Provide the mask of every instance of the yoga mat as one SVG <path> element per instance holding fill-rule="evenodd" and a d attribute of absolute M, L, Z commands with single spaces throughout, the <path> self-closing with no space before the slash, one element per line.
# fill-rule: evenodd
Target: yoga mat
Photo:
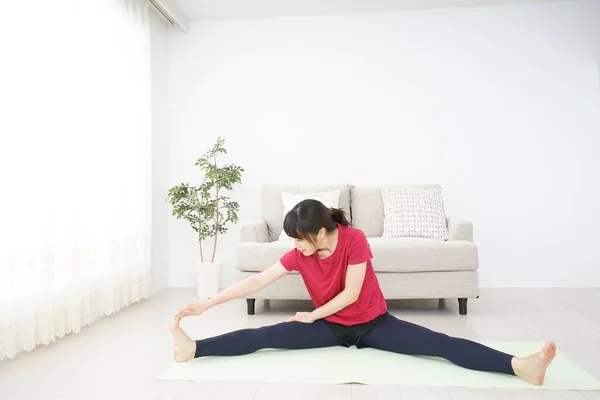
<path fill-rule="evenodd" d="M 191 360 L 184 363 L 173 363 L 157 379 L 162 380 L 171 380 L 308 383 L 335 384 L 356 383 L 374 385 L 449 386 L 480 388 L 533 389 L 558 390 L 600 390 L 600 381 L 575 364 L 559 352 L 547 371 L 545 382 L 542 386 L 532 385 L 517 377 L 502 374 L 468 370 L 460 367 L 440 358 L 433 357 L 405 355 L 367 348 L 360 349 L 337 346 L 328 348 L 301 350 L 286 350 L 264 349 L 248 355 L 225 357 L 208 357 Z M 542 349 L 544 342 L 480 342 L 485 345 L 518 356 L 527 356 Z"/>

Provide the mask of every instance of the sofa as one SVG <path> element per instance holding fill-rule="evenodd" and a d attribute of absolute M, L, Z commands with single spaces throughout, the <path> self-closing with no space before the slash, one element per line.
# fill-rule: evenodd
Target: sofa
<path fill-rule="evenodd" d="M 333 190 L 341 188 L 338 208 L 343 208 L 351 224 L 365 233 L 373 254 L 372 264 L 384 296 L 387 300 L 396 299 L 439 299 L 454 298 L 458 299 L 460 315 L 467 315 L 467 299 L 479 297 L 478 266 L 478 249 L 473 240 L 473 227 L 470 221 L 458 218 L 446 217 L 448 240 L 441 240 L 419 237 L 382 237 L 384 226 L 384 207 L 382 199 L 381 188 L 372 186 L 357 186 L 345 184 L 309 186 L 275 185 L 263 186 L 261 192 L 262 220 L 241 225 L 240 242 L 236 247 L 235 260 L 238 281 L 247 278 L 274 264 L 283 254 L 294 247 L 293 240 L 277 240 L 282 229 L 284 208 L 281 193 L 301 193 Z M 247 312 L 251 315 L 255 313 L 255 299 L 282 299 L 305 300 L 311 299 L 298 272 L 291 272 L 272 284 L 247 298 Z M 440 185 L 419 185 L 413 187 L 436 188 Z"/>

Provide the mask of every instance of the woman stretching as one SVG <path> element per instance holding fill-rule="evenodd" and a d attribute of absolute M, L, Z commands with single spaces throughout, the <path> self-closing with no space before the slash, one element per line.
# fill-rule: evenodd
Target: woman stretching
<path fill-rule="evenodd" d="M 208 301 L 188 304 L 176 313 L 170 330 L 174 338 L 174 356 L 177 363 L 204 356 L 231 356 L 251 353 L 263 348 L 288 349 L 307 349 L 340 345 L 348 347 L 354 345 L 358 348 L 368 347 L 398 353 L 442 357 L 462 367 L 475 370 L 495 372 L 518 376 L 535 385 L 542 385 L 546 370 L 556 355 L 556 346 L 553 342 L 546 343 L 542 350 L 525 358 L 516 357 L 465 339 L 452 337 L 396 318 L 387 312 L 386 303 L 371 263 L 372 254 L 364 233 L 349 225 L 342 209 L 330 209 L 317 200 L 304 200 L 295 206 L 284 218 L 284 231 L 295 240 L 295 248 L 286 253 L 274 265 L 260 273 L 235 284 Z M 247 297 L 279 279 L 290 271 L 299 271 L 316 309 L 311 312 L 300 312 L 285 322 L 254 329 L 243 329 L 207 339 L 194 341 L 188 337 L 178 324 L 186 316 L 199 315 L 214 306 L 233 299 Z"/>

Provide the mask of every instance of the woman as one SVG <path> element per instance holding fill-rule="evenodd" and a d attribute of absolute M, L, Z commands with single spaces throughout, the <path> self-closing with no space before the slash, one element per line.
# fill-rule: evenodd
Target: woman
<path fill-rule="evenodd" d="M 465 339 L 451 337 L 396 318 L 387 312 L 386 303 L 371 263 L 372 254 L 364 232 L 349 226 L 342 209 L 329 209 L 317 200 L 305 200 L 295 206 L 284 218 L 284 230 L 295 242 L 295 248 L 284 255 L 274 265 L 262 272 L 235 284 L 208 301 L 189 304 L 178 311 L 171 326 L 171 332 L 175 341 L 175 361 L 180 362 L 204 356 L 227 356 L 247 354 L 264 348 L 295 349 L 317 348 L 340 345 L 345 346 L 369 347 L 397 353 L 442 357 L 460 366 L 475 370 L 495 372 L 518 376 L 535 385 L 542 385 L 547 368 L 556 355 L 556 346 L 553 342 L 546 343 L 542 350 L 525 358 L 516 357 Z M 233 299 L 250 296 L 291 271 L 299 271 L 316 309 L 311 312 L 300 312 L 285 322 L 255 329 L 245 329 L 206 339 L 194 341 L 185 334 L 179 325 L 181 319 L 187 316 L 199 315 L 214 306 Z"/>

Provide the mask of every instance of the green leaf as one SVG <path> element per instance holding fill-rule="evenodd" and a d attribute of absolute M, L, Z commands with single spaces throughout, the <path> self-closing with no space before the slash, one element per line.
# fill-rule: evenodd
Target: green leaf
<path fill-rule="evenodd" d="M 225 145 L 225 140 L 219 137 L 213 146 L 195 161 L 194 166 L 199 168 L 203 176 L 202 181 L 196 186 L 192 186 L 187 183 L 182 183 L 169 189 L 166 200 L 173 206 L 171 214 L 178 219 L 184 219 L 189 222 L 193 230 L 197 232 L 198 240 L 205 240 L 216 235 L 227 232 L 227 224 L 238 222 L 239 203 L 230 200 L 225 191 L 234 190 L 236 184 L 241 184 L 244 169 L 239 166 L 230 164 L 222 166 L 218 157 L 222 154 L 228 154 Z"/>

